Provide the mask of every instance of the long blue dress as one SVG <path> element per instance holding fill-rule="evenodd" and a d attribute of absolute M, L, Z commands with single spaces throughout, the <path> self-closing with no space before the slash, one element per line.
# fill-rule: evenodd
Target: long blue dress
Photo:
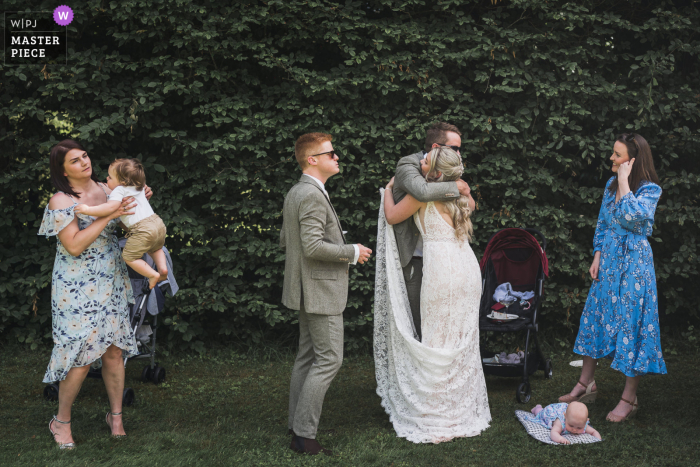
<path fill-rule="evenodd" d="M 660 342 L 657 290 L 652 250 L 646 237 L 651 236 L 655 210 L 662 191 L 658 185 L 647 181 L 642 181 L 635 193 L 629 192 L 616 203 L 615 194 L 607 190 L 615 176 L 607 182 L 594 237 L 594 251 L 601 251 L 598 280 L 593 281 L 581 318 L 579 331 L 574 348 L 574 353 L 595 358 L 607 357 L 613 359 L 611 367 L 631 377 L 646 374 L 667 374 L 666 367 L 662 354 Z"/>

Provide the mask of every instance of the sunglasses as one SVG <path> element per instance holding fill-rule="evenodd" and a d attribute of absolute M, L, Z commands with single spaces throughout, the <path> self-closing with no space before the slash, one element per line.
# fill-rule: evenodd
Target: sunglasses
<path fill-rule="evenodd" d="M 636 134 L 634 133 L 628 133 L 630 134 L 625 134 L 621 135 L 623 140 L 628 143 L 633 143 L 637 149 L 639 149 L 639 145 L 635 138 Z"/>
<path fill-rule="evenodd" d="M 307 156 L 310 157 L 314 157 L 326 154 L 328 154 L 332 160 L 334 157 L 338 157 L 339 159 L 339 154 L 333 150 L 331 151 L 329 151 L 313 155 Z"/>
<path fill-rule="evenodd" d="M 439 143 L 435 143 L 442 147 L 446 147 L 451 149 L 455 151 L 456 152 L 460 152 L 460 146 L 447 145 Z"/>

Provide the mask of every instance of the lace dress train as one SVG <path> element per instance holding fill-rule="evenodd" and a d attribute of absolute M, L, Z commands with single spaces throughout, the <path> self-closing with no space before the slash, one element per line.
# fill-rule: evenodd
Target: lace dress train
<path fill-rule="evenodd" d="M 392 227 L 385 222 L 382 200 L 380 208 L 377 248 L 377 269 L 375 291 L 374 351 L 378 394 L 398 436 L 416 443 L 438 443 L 460 437 L 475 436 L 488 427 L 491 419 L 479 350 L 478 311 L 481 293 L 481 278 L 478 262 L 468 242 L 456 240 L 454 229 L 440 216 L 433 203 L 429 203 L 425 215 L 425 229 L 417 222 L 423 235 L 424 249 L 423 281 L 421 295 L 421 313 L 423 342 L 417 342 Z"/>

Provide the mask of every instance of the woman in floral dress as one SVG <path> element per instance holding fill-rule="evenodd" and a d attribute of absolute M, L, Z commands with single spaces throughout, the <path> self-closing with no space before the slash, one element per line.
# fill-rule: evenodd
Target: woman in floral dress
<path fill-rule="evenodd" d="M 651 236 L 655 210 L 662 191 L 654 167 L 650 148 L 645 139 L 638 134 L 623 134 L 617 138 L 611 158 L 614 175 L 607 183 L 594 237 L 594 258 L 590 271 L 593 281 L 582 315 L 574 352 L 583 355 L 583 367 L 580 380 L 570 393 L 559 398 L 560 402 L 595 401 L 597 390 L 594 379 L 597 358 L 607 357 L 612 359 L 611 367 L 626 375 L 626 384 L 619 403 L 607 416 L 607 420 L 619 423 L 636 413 L 638 405 L 636 393 L 641 374 L 667 374 L 660 344 L 657 287 L 652 252 L 647 237 Z"/>
<path fill-rule="evenodd" d="M 90 159 L 81 145 L 73 140 L 64 140 L 53 148 L 50 155 L 51 182 L 59 191 L 51 199 L 46 207 L 39 234 L 58 237 L 57 250 L 52 279 L 52 317 L 54 348 L 44 379 L 47 383 L 60 381 L 58 414 L 49 422 L 49 428 L 59 446 L 63 449 L 74 447 L 71 429 L 71 408 L 92 363 L 102 359 L 102 374 L 110 402 L 110 411 L 105 418 L 113 436 L 125 436 L 121 415 L 124 377 L 123 350 L 128 357 L 138 353 L 133 333 L 129 324 L 128 304 L 133 301 L 131 287 L 114 231 L 118 225 L 118 217 L 134 207 L 133 198 L 127 198 L 113 215 L 96 219 L 73 212 L 77 204 L 97 205 L 106 202 L 110 190 L 105 184 L 99 183 L 93 173 Z"/>

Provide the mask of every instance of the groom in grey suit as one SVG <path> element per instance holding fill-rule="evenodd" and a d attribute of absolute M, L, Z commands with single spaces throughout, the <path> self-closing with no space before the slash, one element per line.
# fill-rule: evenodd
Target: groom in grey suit
<path fill-rule="evenodd" d="M 293 186 L 285 198 L 280 244 L 286 255 L 282 304 L 299 312 L 300 339 L 298 352 L 291 377 L 288 427 L 292 436 L 291 450 L 314 455 L 320 452 L 330 455 L 331 451 L 323 448 L 316 440 L 317 429 L 326 391 L 340 368 L 343 357 L 343 312 L 347 302 L 349 264 L 365 264 L 372 251 L 360 244 L 350 245 L 346 244 L 340 222 L 325 189 L 326 180 L 339 172 L 338 156 L 333 149 L 331 135 L 322 133 L 311 133 L 300 136 L 295 145 L 295 155 L 303 173 L 298 183 Z"/>
<path fill-rule="evenodd" d="M 470 189 L 467 183 L 462 180 L 454 182 L 428 183 L 421 172 L 421 162 L 430 150 L 436 147 L 443 146 L 450 147 L 459 153 L 461 142 L 461 134 L 456 126 L 443 122 L 439 122 L 430 126 L 427 131 L 424 150 L 420 152 L 406 156 L 399 160 L 396 170 L 393 192 L 394 201 L 397 205 L 408 193 L 421 202 L 437 201 L 453 199 L 461 195 L 469 196 Z M 423 244 L 420 232 L 411 216 L 404 221 L 393 226 L 398 247 L 400 260 L 407 289 L 411 312 L 419 340 L 421 336 L 420 294 L 422 281 L 423 253 Z"/>

